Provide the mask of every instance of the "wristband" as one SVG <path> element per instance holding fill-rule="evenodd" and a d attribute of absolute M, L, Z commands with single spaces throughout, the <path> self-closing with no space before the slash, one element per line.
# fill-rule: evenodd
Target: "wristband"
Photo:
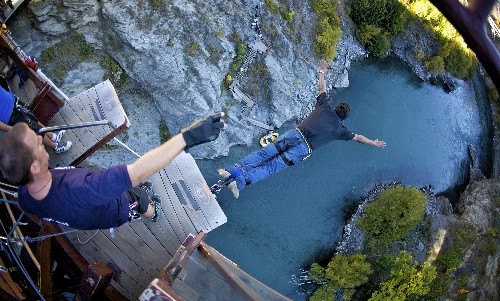
<path fill-rule="evenodd" d="M 319 74 L 320 73 L 324 74 L 325 72 L 323 70 L 319 70 Z"/>

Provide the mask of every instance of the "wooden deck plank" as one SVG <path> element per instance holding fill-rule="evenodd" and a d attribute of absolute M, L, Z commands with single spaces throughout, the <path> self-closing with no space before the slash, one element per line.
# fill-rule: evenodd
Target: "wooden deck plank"
<path fill-rule="evenodd" d="M 119 99 L 115 90 L 109 80 L 107 80 L 99 84 L 94 87 L 98 96 L 101 109 L 106 119 L 111 121 L 113 125 L 118 126 L 124 124 L 124 116 L 127 116 L 126 113 L 118 100 Z"/>
<path fill-rule="evenodd" d="M 195 200 L 200 209 L 200 211 L 196 214 L 202 214 L 206 222 L 211 226 L 201 229 L 197 228 L 198 232 L 202 231 L 207 233 L 221 225 L 227 222 L 227 219 L 217 202 L 214 194 L 210 190 L 208 185 L 198 169 L 196 163 L 193 158 L 185 153 L 182 153 L 178 156 L 179 160 L 175 160 L 181 174 L 181 176 L 185 181 L 188 186 L 192 196 Z M 193 168 L 193 165 L 197 167 Z"/>
<path fill-rule="evenodd" d="M 49 151 L 51 159 L 50 163 L 50 167 L 67 166 L 73 162 L 83 154 L 113 131 L 115 128 L 121 126 L 126 120 L 128 126 L 130 125 L 116 93 L 112 85 L 108 80 L 94 86 L 94 87 L 82 92 L 68 100 L 55 116 L 49 121 L 48 125 L 50 126 L 88 122 L 103 120 L 110 120 L 112 125 L 96 126 L 68 130 L 63 140 L 70 140 L 73 144 L 72 148 L 67 152 L 57 154 L 53 151 Z"/>
<path fill-rule="evenodd" d="M 144 280 L 152 280 L 151 275 L 149 275 L 137 265 L 133 259 L 126 256 L 115 244 L 111 243 L 109 238 L 104 235 L 103 231 L 110 231 L 105 230 L 100 232 L 90 241 L 96 245 L 94 249 L 86 247 L 86 251 L 94 251 L 93 253 L 89 253 L 95 260 L 103 262 L 114 271 L 120 274 L 113 277 L 121 287 L 130 292 L 131 295 L 136 296 L 138 292 L 142 291 L 145 287 Z M 103 253 L 106 257 L 102 257 Z"/>
<path fill-rule="evenodd" d="M 98 245 L 91 239 L 87 244 L 83 245 L 78 242 L 77 235 L 76 233 L 66 234 L 83 257 L 91 264 L 98 262 L 102 262 L 112 269 L 115 274 L 110 284 L 129 300 L 137 299 L 131 294 L 142 289 L 142 287 L 132 278 L 127 274 L 122 273 L 121 271 L 106 254 L 103 253 Z M 81 240 L 86 241 L 96 231 L 80 231 L 78 234 Z"/>
<path fill-rule="evenodd" d="M 160 249 L 158 249 L 158 244 L 156 244 L 154 240 L 156 240 L 151 234 L 141 230 L 141 234 L 137 233 L 131 226 L 136 225 L 135 229 L 139 229 L 144 228 L 144 223 L 155 223 L 151 221 L 147 221 L 145 222 L 141 222 L 127 223 L 117 228 L 115 232 L 120 234 L 124 240 L 128 242 L 134 250 L 140 250 L 137 254 L 147 261 L 147 265 L 155 266 L 156 270 L 162 271 L 162 268 L 159 269 L 158 266 L 163 267 L 168 263 L 165 256 L 161 256 L 164 251 L 160 244 Z M 152 247 L 156 249 L 156 252 L 151 249 Z M 136 261 L 140 266 L 141 264 L 137 260 Z M 140 226 L 136 224 L 141 224 Z"/>
<path fill-rule="evenodd" d="M 152 264 L 158 265 L 164 263 L 165 265 L 171 260 L 172 256 L 166 249 L 158 239 L 158 237 L 153 234 L 147 224 L 152 224 L 150 223 L 135 222 L 137 223 L 128 223 L 130 229 L 133 230 L 133 233 L 128 233 L 123 236 L 130 237 L 136 235 L 141 238 L 144 243 L 149 249 L 152 252 L 156 255 L 161 262 L 155 260 Z M 157 224 L 153 222 L 152 228 L 158 228 Z"/>
<path fill-rule="evenodd" d="M 180 204 L 179 204 L 182 211 L 182 215 L 180 214 L 178 215 L 184 216 L 189 220 L 191 224 L 194 228 L 194 230 L 186 229 L 191 232 L 185 234 L 194 233 L 198 233 L 204 229 L 209 228 L 203 215 L 200 217 L 198 213 L 201 213 L 200 207 L 196 202 L 192 196 L 179 169 L 179 166 L 185 158 L 181 156 L 177 157 L 169 166 L 168 170 L 167 175 L 175 192 L 176 197 Z M 191 182 L 199 179 L 196 177 L 188 180 Z"/>
<path fill-rule="evenodd" d="M 159 194 L 162 200 L 162 212 L 158 221 L 162 225 L 162 229 L 170 241 L 177 243 L 180 245 L 183 241 L 182 235 L 184 235 L 184 231 L 179 219 L 176 213 L 174 205 L 171 200 L 176 200 L 173 196 L 172 188 L 168 186 L 165 187 L 162 176 L 165 171 L 161 171 L 150 178 L 154 185 L 153 189 L 155 193 Z"/>
<path fill-rule="evenodd" d="M 172 229 L 172 228 L 167 219 L 163 216 L 158 220 L 156 224 L 144 224 L 149 230 L 158 240 L 168 254 L 172 257 L 176 250 L 176 246 L 178 246 L 183 242 L 179 242 L 175 234 Z"/>
<path fill-rule="evenodd" d="M 165 190 L 158 192 L 161 195 L 162 199 L 167 199 L 171 201 L 167 203 L 168 208 L 165 212 L 179 240 L 182 240 L 182 236 L 186 237 L 191 231 L 196 231 L 192 225 L 189 219 L 178 200 L 175 192 L 172 186 L 172 182 L 168 175 L 167 168 L 163 169 L 159 174 Z"/>
<path fill-rule="evenodd" d="M 105 120 L 106 118 L 105 114 L 102 111 L 98 102 L 98 97 L 94 86 L 83 93 L 79 94 L 81 101 L 78 103 L 82 106 L 79 108 L 86 118 L 86 120 L 93 121 L 101 120 Z M 102 126 L 97 126 L 90 129 L 96 136 L 101 137 L 105 137 L 106 129 Z"/>
<path fill-rule="evenodd" d="M 123 269 L 122 271 L 132 276 L 139 272 L 143 271 L 145 277 L 147 273 L 147 275 L 152 279 L 161 271 L 156 266 L 151 264 L 147 259 L 142 256 L 142 252 L 148 248 L 143 245 L 141 246 L 135 246 L 131 244 L 131 241 L 134 240 L 134 237 L 126 237 L 120 232 L 118 227 L 115 231 L 115 238 L 111 237 L 110 231 L 101 231 L 108 239 L 110 241 L 106 241 L 106 248 L 111 248 L 116 247 L 120 251 L 122 255 L 128 257 L 137 267 L 133 267 L 129 269 Z M 142 271 L 133 271 L 138 268 Z M 128 227 L 128 225 L 124 225 L 121 227 Z M 141 252 L 137 252 L 139 248 Z"/>

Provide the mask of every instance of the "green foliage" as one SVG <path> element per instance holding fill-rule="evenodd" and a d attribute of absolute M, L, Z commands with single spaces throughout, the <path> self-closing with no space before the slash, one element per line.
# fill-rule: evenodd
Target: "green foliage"
<path fill-rule="evenodd" d="M 490 242 L 489 242 L 486 247 L 486 252 L 488 256 L 494 256 L 498 251 L 498 247 L 496 242 L 494 241 Z"/>
<path fill-rule="evenodd" d="M 327 0 L 312 0 L 312 7 L 318 16 L 319 20 L 317 30 L 317 35 L 315 49 L 320 57 L 330 61 L 336 56 L 336 47 L 340 38 L 342 35 L 342 31 L 340 27 L 340 20 L 336 11 L 337 5 L 337 1 Z"/>
<path fill-rule="evenodd" d="M 316 289 L 316 290 L 313 295 L 309 298 L 309 301 L 334 301 L 335 299 L 335 291 L 327 286 L 328 285 L 323 285 Z"/>
<path fill-rule="evenodd" d="M 402 250 L 396 258 L 392 269 L 391 270 L 391 278 L 387 281 L 382 283 L 380 290 L 373 293 L 369 301 L 387 301 L 394 300 L 403 301 L 408 298 L 415 299 L 428 294 L 430 290 L 429 286 L 437 276 L 435 267 L 431 266 L 430 263 L 426 262 L 420 267 L 417 262 L 412 263 L 411 265 L 412 255 Z"/>
<path fill-rule="evenodd" d="M 265 0 L 265 6 L 272 14 L 276 14 L 275 15 L 279 13 L 279 6 L 273 1 L 275 0 Z"/>
<path fill-rule="evenodd" d="M 325 18 L 320 21 L 318 28 L 318 35 L 317 35 L 315 48 L 320 57 L 324 58 L 328 60 L 332 60 L 336 55 L 336 46 L 342 34 L 340 27 L 332 27 L 329 22 L 328 18 Z"/>
<path fill-rule="evenodd" d="M 165 6 L 167 6 L 168 2 L 168 0 L 149 0 L 150 7 L 154 10 L 158 10 Z"/>
<path fill-rule="evenodd" d="M 427 198 L 414 187 L 409 187 L 405 188 L 398 184 L 396 187 L 383 191 L 379 198 L 375 202 L 367 204 L 365 207 L 366 214 L 359 219 L 357 223 L 364 230 L 369 232 L 379 239 L 380 242 L 387 245 L 408 235 L 410 231 L 414 228 L 423 217 Z"/>
<path fill-rule="evenodd" d="M 160 122 L 159 126 L 159 130 L 160 142 L 163 143 L 170 139 L 171 138 L 171 134 L 169 130 L 165 120 L 163 118 Z"/>
<path fill-rule="evenodd" d="M 441 13 L 438 9 L 427 0 L 411 0 L 407 6 L 409 11 L 416 16 L 417 16 L 434 31 L 436 39 L 441 44 L 441 49 L 437 56 L 433 57 L 434 61 L 430 61 L 426 62 L 430 71 L 439 75 L 444 68 L 452 73 L 456 78 L 468 77 L 472 77 L 477 69 L 478 65 L 475 55 L 465 44 L 459 34 L 453 26 Z M 441 63 L 439 57 L 443 60 L 443 68 L 441 68 Z"/>
<path fill-rule="evenodd" d="M 413 14 L 417 16 L 430 27 L 438 34 L 437 38 L 442 42 L 450 41 L 460 36 L 453 26 L 442 14 L 432 3 L 427 0 L 411 0 L 407 6 L 408 10 Z"/>
<path fill-rule="evenodd" d="M 424 66 L 430 70 L 430 72 L 434 73 L 435 74 L 441 74 L 444 70 L 444 61 L 442 57 L 438 55 L 435 56 L 424 62 Z"/>
<path fill-rule="evenodd" d="M 195 41 L 190 45 L 186 51 L 187 55 L 194 57 L 195 56 L 198 54 L 199 45 L 198 42 Z"/>
<path fill-rule="evenodd" d="M 444 57 L 445 68 L 452 73 L 455 77 L 460 78 L 468 76 L 472 77 L 477 68 L 477 61 L 473 52 L 468 49 L 461 43 L 456 39 L 455 39 L 443 47 L 441 51 L 440 50 L 440 55 Z"/>
<path fill-rule="evenodd" d="M 394 259 L 392 255 L 390 254 L 382 254 L 377 260 L 377 265 L 378 263 L 381 267 L 386 269 L 390 267 L 394 264 Z"/>
<path fill-rule="evenodd" d="M 101 64 L 105 71 L 104 78 L 110 80 L 114 86 L 118 89 L 120 89 L 124 87 L 128 78 L 125 72 L 119 64 L 115 60 L 110 57 L 106 56 L 101 62 Z"/>
<path fill-rule="evenodd" d="M 384 31 L 391 35 L 395 35 L 403 30 L 405 21 L 405 7 L 397 0 L 353 0 L 351 7 L 350 14 L 352 18 L 359 26 L 364 25 L 373 25 L 379 27 Z"/>
<path fill-rule="evenodd" d="M 309 273 L 309 278 L 322 285 L 313 295 L 314 299 L 309 300 L 334 300 L 335 290 L 344 289 L 344 299 L 349 300 L 355 292 L 354 288 L 368 282 L 368 276 L 373 273 L 371 266 L 366 260 L 366 255 L 358 254 L 353 255 L 338 255 L 332 258 L 325 271 L 316 263 L 313 264 Z"/>
<path fill-rule="evenodd" d="M 382 28 L 372 25 L 368 24 L 370 25 L 360 25 L 360 28 L 359 41 L 364 44 L 371 44 L 374 37 L 378 35 L 382 34 Z"/>
<path fill-rule="evenodd" d="M 317 263 L 313 263 L 309 271 L 308 278 L 315 282 L 320 284 L 326 281 L 326 279 L 325 270 Z"/>
<path fill-rule="evenodd" d="M 72 70 L 78 66 L 82 62 L 89 58 L 93 51 L 92 46 L 86 42 L 81 34 L 78 33 L 73 36 L 63 40 L 43 50 L 41 54 L 41 65 L 47 64 L 47 75 L 57 84 L 62 84 L 66 76 L 68 71 Z"/>
<path fill-rule="evenodd" d="M 456 246 L 444 252 L 443 251 L 439 253 L 436 259 L 436 261 L 442 270 L 446 271 L 453 270 L 461 264 L 460 254 L 461 252 L 460 247 Z"/>
<path fill-rule="evenodd" d="M 93 47 L 85 41 L 83 35 L 80 33 L 76 33 L 74 38 L 80 46 L 80 51 L 82 56 L 86 57 L 92 54 L 93 50 Z"/>
<path fill-rule="evenodd" d="M 383 34 L 379 34 L 374 36 L 373 36 L 371 41 L 368 45 L 368 49 L 374 56 L 382 59 L 383 58 L 387 57 L 389 49 L 390 49 L 391 45 L 389 38 L 385 35 Z"/>
<path fill-rule="evenodd" d="M 243 63 L 247 52 L 247 47 L 246 45 L 242 43 L 238 43 L 236 47 L 236 54 L 230 67 L 233 71 L 237 72 L 239 70 Z"/>
<path fill-rule="evenodd" d="M 287 21 L 288 22 L 292 22 L 293 18 L 295 14 L 295 11 L 291 11 L 287 9 L 280 9 L 280 13 L 283 19 Z"/>
<path fill-rule="evenodd" d="M 223 86 L 226 90 L 230 88 L 229 87 L 231 83 L 233 80 L 233 78 L 231 74 L 227 74 L 223 82 Z"/>
<path fill-rule="evenodd" d="M 223 37 L 224 33 L 225 32 L 221 29 L 220 29 L 216 31 L 215 34 L 216 37 L 219 38 Z"/>

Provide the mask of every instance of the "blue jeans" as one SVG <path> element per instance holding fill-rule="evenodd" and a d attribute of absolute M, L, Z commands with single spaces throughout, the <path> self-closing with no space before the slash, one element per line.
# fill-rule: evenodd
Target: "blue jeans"
<path fill-rule="evenodd" d="M 233 166 L 225 168 L 231 175 L 228 181 L 235 180 L 239 190 L 243 189 L 247 184 L 252 184 L 264 179 L 288 167 L 288 166 L 282 158 L 275 145 L 271 143 L 261 149 L 252 153 Z M 307 157 L 310 153 L 310 149 L 307 143 L 297 129 L 292 129 L 279 136 L 276 141 L 282 150 L 286 158 L 291 162 L 295 164 Z"/>

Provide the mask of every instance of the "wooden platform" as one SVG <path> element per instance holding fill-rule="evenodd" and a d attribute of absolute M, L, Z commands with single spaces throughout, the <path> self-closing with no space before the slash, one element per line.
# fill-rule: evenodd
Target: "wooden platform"
<path fill-rule="evenodd" d="M 109 81 L 105 81 L 69 99 L 61 109 L 48 122 L 47 126 L 53 126 L 107 120 L 111 121 L 111 125 L 99 126 L 95 126 L 68 130 L 62 140 L 70 140 L 73 144 L 71 149 L 67 152 L 56 154 L 53 150 L 48 148 L 50 159 L 50 167 L 67 166 L 77 164 L 83 161 L 79 158 L 86 157 L 87 153 L 101 146 L 99 143 L 104 139 L 110 141 L 106 137 L 119 127 L 130 127 L 130 123 L 120 103 L 114 88 Z"/>
<path fill-rule="evenodd" d="M 225 223 L 227 219 L 210 190 L 191 155 L 183 152 L 169 165 L 150 179 L 153 183 L 153 190 L 161 196 L 163 211 L 158 221 L 135 222 L 126 224 L 115 230 L 115 238 L 111 237 L 110 230 L 85 231 L 69 234 L 68 237 L 77 249 L 90 264 L 100 261 L 104 263 L 115 272 L 112 282 L 113 287 L 130 300 L 136 300 L 153 279 L 157 277 L 171 259 L 185 239 L 191 233 L 208 232 Z M 87 244 L 80 244 L 84 241 L 96 234 Z M 61 227 L 63 231 L 71 229 Z"/>

